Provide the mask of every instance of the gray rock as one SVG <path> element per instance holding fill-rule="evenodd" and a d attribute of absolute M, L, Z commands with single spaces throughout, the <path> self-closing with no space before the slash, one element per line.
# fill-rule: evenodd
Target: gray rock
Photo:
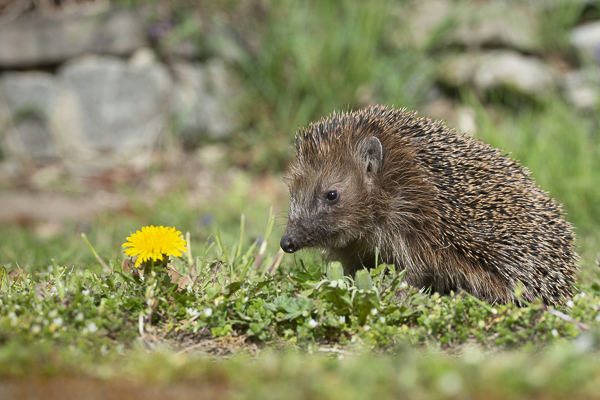
<path fill-rule="evenodd" d="M 24 158 L 35 161 L 58 158 L 86 173 L 99 168 L 121 164 L 135 164 L 141 161 L 174 117 L 180 123 L 175 125 L 186 139 L 196 140 L 202 137 L 222 138 L 231 134 L 236 124 L 232 107 L 238 92 L 223 62 L 213 59 L 204 64 L 179 62 L 173 66 L 178 80 L 175 84 L 166 68 L 155 60 L 154 54 L 149 49 L 140 49 L 128 61 L 117 57 L 90 55 L 74 59 L 59 69 L 58 74 L 23 72 L 4 73 L 0 78 L 0 127 L 10 127 L 4 136 L 4 148 L 19 160 Z"/>
<path fill-rule="evenodd" d="M 122 156 L 133 155 L 153 144 L 167 122 L 172 81 L 165 67 L 155 62 L 149 53 L 141 51 L 129 63 L 117 57 L 88 56 L 68 62 L 58 73 L 63 81 L 65 89 L 59 117 L 61 134 L 65 147 L 71 149 L 66 156 L 70 157 L 109 156 Z"/>
<path fill-rule="evenodd" d="M 39 221 L 53 221 L 58 222 L 84 220 L 103 211 L 116 211 L 125 208 L 126 200 L 120 195 L 97 191 L 90 195 L 78 195 L 42 192 L 36 193 L 18 191 L 0 192 L 0 223 L 13 223 L 20 220 Z"/>
<path fill-rule="evenodd" d="M 556 81 L 555 74 L 552 68 L 537 58 L 522 55 L 516 52 L 508 50 L 501 51 L 491 51 L 483 53 L 456 55 L 448 57 L 441 62 L 437 78 L 443 83 L 451 87 L 458 87 L 469 84 L 482 91 L 487 91 L 501 88 L 516 92 L 533 98 L 542 99 L 556 87 Z"/>
<path fill-rule="evenodd" d="M 501 47 L 513 48 L 523 51 L 532 51 L 540 48 L 537 7 L 530 6 L 522 2 L 505 2 L 497 1 L 483 2 L 448 0 L 411 0 L 399 3 L 391 9 L 399 21 L 396 28 L 389 33 L 391 41 L 401 47 L 409 44 L 419 47 L 425 47 L 439 45 L 452 45 L 470 48 Z"/>
<path fill-rule="evenodd" d="M 455 7 L 452 0 L 412 0 L 404 2 L 391 3 L 391 11 L 395 16 L 398 21 L 396 28 L 390 31 L 390 40 L 399 47 L 403 47 L 407 45 L 413 45 L 420 48 L 425 47 L 437 36 L 438 32 L 444 28 L 454 17 Z"/>
<path fill-rule="evenodd" d="M 455 15 L 455 19 L 448 30 L 443 36 L 442 42 L 464 46 L 469 48 L 498 47 L 510 48 L 525 51 L 539 50 L 540 44 L 538 30 L 538 16 L 533 7 L 528 7 L 524 4 L 517 4 L 513 2 L 492 2 L 490 3 L 478 4 L 474 3 L 466 4 L 459 8 Z"/>
<path fill-rule="evenodd" d="M 195 42 L 192 38 L 187 37 L 180 40 L 174 43 L 166 45 L 161 45 L 161 53 L 172 59 L 181 59 L 194 60 L 200 58 L 201 54 L 199 44 Z"/>
<path fill-rule="evenodd" d="M 555 77 L 552 68 L 536 58 L 522 55 L 518 53 L 509 51 L 494 51 L 484 55 L 473 79 L 475 86 L 482 90 L 486 90 L 498 88 L 507 88 L 535 98 L 543 97 L 556 88 Z"/>
<path fill-rule="evenodd" d="M 590 111 L 595 110 L 598 104 L 598 100 L 600 97 L 600 71 L 595 69 L 589 72 L 579 71 L 574 71 L 564 76 L 562 83 L 562 87 L 565 96 L 568 101 L 579 109 Z"/>
<path fill-rule="evenodd" d="M 231 108 L 237 90 L 234 86 L 223 62 L 217 59 L 212 59 L 205 64 L 185 62 L 181 61 L 174 64 L 174 70 L 176 78 L 175 90 L 174 113 L 179 123 L 179 129 L 184 138 L 193 142 L 204 135 L 214 138 L 222 138 L 230 135 L 235 125 L 235 120 L 232 116 Z"/>
<path fill-rule="evenodd" d="M 74 57 L 87 53 L 98 53 L 120 55 L 128 55 L 138 49 L 147 45 L 146 33 L 139 17 L 135 10 L 116 9 L 111 11 L 91 14 L 62 14 L 55 16 L 43 17 L 35 14 L 20 17 L 10 22 L 0 23 L 0 68 L 31 67 L 42 65 L 57 64 Z"/>
<path fill-rule="evenodd" d="M 571 44 L 577 48 L 582 58 L 596 63 L 600 63 L 600 21 L 596 21 L 590 23 L 584 24 L 577 27 L 572 30 L 569 35 Z"/>
<path fill-rule="evenodd" d="M 451 87 L 460 87 L 471 83 L 473 77 L 478 69 L 481 62 L 481 55 L 478 53 L 474 54 L 466 53 L 447 56 L 441 60 L 438 69 L 438 79 L 443 83 Z"/>
<path fill-rule="evenodd" d="M 0 78 L 0 90 L 2 97 L 0 101 L 0 126 L 6 128 L 5 146 L 9 153 L 20 158 L 34 159 L 42 161 L 54 158 L 58 156 L 57 148 L 53 132 L 51 118 L 55 108 L 59 89 L 57 81 L 53 75 L 43 72 L 6 72 Z"/>

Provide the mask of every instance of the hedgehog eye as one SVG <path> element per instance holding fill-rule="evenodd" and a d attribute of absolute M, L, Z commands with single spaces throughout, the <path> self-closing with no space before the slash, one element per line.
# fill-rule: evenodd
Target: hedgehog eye
<path fill-rule="evenodd" d="M 332 202 L 336 201 L 339 197 L 339 195 L 337 191 L 335 190 L 329 190 L 326 195 L 326 199 L 328 202 Z"/>

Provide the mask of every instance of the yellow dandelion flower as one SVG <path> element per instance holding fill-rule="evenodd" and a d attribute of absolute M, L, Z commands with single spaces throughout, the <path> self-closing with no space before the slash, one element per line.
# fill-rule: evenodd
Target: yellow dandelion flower
<path fill-rule="evenodd" d="M 138 256 L 135 267 L 138 267 L 141 263 L 151 259 L 155 261 L 161 260 L 165 257 L 172 256 L 181 257 L 183 252 L 187 252 L 186 243 L 182 236 L 182 233 L 173 227 L 153 226 L 147 226 L 138 231 L 127 238 L 127 242 L 123 244 L 124 253 L 129 256 Z"/>

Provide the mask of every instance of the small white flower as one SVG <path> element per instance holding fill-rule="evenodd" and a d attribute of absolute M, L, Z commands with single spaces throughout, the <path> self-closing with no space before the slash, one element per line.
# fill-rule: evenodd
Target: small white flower
<path fill-rule="evenodd" d="M 570 301 L 567 301 L 566 305 L 570 308 L 572 308 L 574 306 L 574 302 L 572 300 L 568 300 Z"/>
<path fill-rule="evenodd" d="M 88 322 L 86 328 L 89 333 L 94 333 L 98 330 L 98 326 L 93 322 Z"/>
<path fill-rule="evenodd" d="M 31 331 L 33 334 L 37 334 L 41 332 L 41 327 L 39 325 L 36 324 L 32 325 L 31 330 Z"/>
<path fill-rule="evenodd" d="M 403 290 L 408 288 L 408 284 L 407 283 L 403 281 L 402 283 L 401 281 L 400 288 L 400 289 L 404 289 Z"/>
<path fill-rule="evenodd" d="M 15 312 L 10 312 L 8 315 L 8 317 L 12 320 L 16 319 L 17 317 Z"/>
<path fill-rule="evenodd" d="M 314 319 L 310 319 L 308 323 L 308 324 L 311 328 L 315 328 L 318 324 Z"/>
<path fill-rule="evenodd" d="M 302 316 L 305 317 L 307 317 L 309 314 L 307 310 L 303 310 L 302 312 Z"/>
<path fill-rule="evenodd" d="M 558 337 L 559 335 L 558 331 L 556 329 L 552 329 L 551 333 L 553 337 Z"/>
<path fill-rule="evenodd" d="M 339 321 L 341 324 L 345 324 L 346 322 L 346 318 L 345 316 L 341 316 L 339 317 Z"/>
<path fill-rule="evenodd" d="M 356 341 L 356 337 L 353 336 L 351 339 L 351 343 L 355 343 Z"/>
<path fill-rule="evenodd" d="M 596 323 L 597 322 L 600 322 L 600 314 L 598 314 L 595 318 Z"/>
<path fill-rule="evenodd" d="M 493 308 L 491 310 L 492 314 L 496 315 L 498 313 L 497 309 Z"/>
<path fill-rule="evenodd" d="M 581 292 L 580 295 L 581 298 L 585 298 L 586 297 L 586 293 L 585 292 Z"/>
<path fill-rule="evenodd" d="M 76 315 L 75 320 L 78 321 L 83 321 L 84 317 L 84 314 L 80 312 Z"/>
<path fill-rule="evenodd" d="M 60 317 L 58 317 L 53 319 L 53 323 L 54 325 L 61 326 L 63 323 L 63 319 Z"/>
<path fill-rule="evenodd" d="M 91 292 L 87 289 L 83 290 L 82 289 L 81 293 L 86 296 L 88 296 L 90 293 Z"/>
<path fill-rule="evenodd" d="M 365 325 L 363 329 L 366 331 L 369 331 L 370 330 L 370 326 L 369 325 Z"/>
<path fill-rule="evenodd" d="M 382 324 L 385 324 L 386 322 L 386 318 L 383 316 L 382 315 L 379 319 Z"/>
<path fill-rule="evenodd" d="M 192 290 L 192 285 L 190 284 L 189 283 L 186 287 L 186 291 L 189 293 L 191 293 L 193 289 Z"/>
<path fill-rule="evenodd" d="M 378 314 L 378 310 L 376 308 L 372 308 L 374 309 L 371 309 L 370 313 L 374 316 Z"/>
<path fill-rule="evenodd" d="M 187 314 L 191 316 L 191 317 L 195 317 L 200 314 L 200 311 L 198 309 L 189 307 L 190 308 L 185 308 Z"/>
<path fill-rule="evenodd" d="M 203 310 L 203 314 L 207 317 L 210 317 L 211 316 L 213 312 L 212 308 L 208 307 L 207 307 Z"/>

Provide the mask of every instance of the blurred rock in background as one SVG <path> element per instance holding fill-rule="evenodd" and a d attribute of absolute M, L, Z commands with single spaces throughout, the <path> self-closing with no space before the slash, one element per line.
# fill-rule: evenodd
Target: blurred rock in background
<path fill-rule="evenodd" d="M 417 108 L 425 115 L 443 119 L 463 132 L 477 133 L 475 111 L 462 101 L 460 93 L 473 93 L 480 99 L 498 98 L 498 92 L 540 105 L 556 94 L 585 114 L 597 110 L 600 84 L 600 23 L 595 13 L 585 13 L 593 2 L 556 0 L 547 2 L 451 0 L 409 0 L 385 3 L 387 24 L 364 32 L 382 34 L 383 43 L 377 54 L 381 71 L 365 74 L 363 69 L 339 69 L 339 58 L 312 59 L 316 50 L 321 58 L 339 52 L 333 31 L 326 40 L 331 49 L 286 37 L 287 27 L 302 23 L 300 6 L 289 16 L 275 3 L 250 2 L 230 7 L 213 1 L 194 5 L 176 1 L 126 2 L 103 0 L 0 0 L 0 148 L 7 171 L 59 163 L 73 173 L 88 174 L 120 166 L 148 166 L 150 151 L 167 142 L 193 149 L 225 140 L 240 144 L 239 165 L 281 168 L 289 153 L 288 142 L 296 127 L 333 110 L 340 101 L 348 108 L 379 102 Z M 346 86 L 345 78 L 358 87 L 339 94 Z M 364 14 L 369 8 L 342 7 L 349 15 L 355 8 Z M 264 149 L 258 156 L 249 155 L 249 147 Z M 278 15 L 286 15 L 286 22 L 276 20 Z M 381 57 L 391 58 L 388 66 Z M 337 38 L 343 51 L 343 38 Z"/>
<path fill-rule="evenodd" d="M 71 58 L 90 53 L 126 56 L 138 49 L 148 45 L 145 27 L 136 9 L 112 9 L 105 7 L 90 9 L 83 6 L 80 12 L 72 13 L 54 13 L 50 15 L 39 12 L 26 13 L 13 19 L 6 15 L 0 20 L 0 68 L 35 68 L 60 64 Z"/>
<path fill-rule="evenodd" d="M 107 1 L 56 2 L 33 2 L 22 0 L 0 2 L 0 108 L 1 148 L 6 158 L 18 164 L 42 165 L 59 161 L 77 173 L 86 173 L 122 165 L 142 165 L 148 161 L 147 153 L 176 128 L 180 136 L 188 143 L 198 144 L 199 138 L 206 137 L 222 139 L 230 136 L 235 126 L 235 116 L 230 110 L 239 90 L 234 84 L 226 65 L 219 59 L 200 60 L 187 58 L 198 56 L 189 46 L 174 46 L 168 60 L 159 60 L 154 49 L 150 47 L 160 25 L 145 20 L 140 7 L 119 7 Z"/>
<path fill-rule="evenodd" d="M 57 113 L 57 104 L 60 90 L 57 80 L 53 74 L 39 71 L 29 72 L 5 72 L 0 77 L 0 90 L 3 94 L 3 104 L 0 102 L 0 117 L 4 133 L 6 150 L 14 156 L 36 160 L 43 162 L 58 158 L 59 154 L 51 119 Z"/>

